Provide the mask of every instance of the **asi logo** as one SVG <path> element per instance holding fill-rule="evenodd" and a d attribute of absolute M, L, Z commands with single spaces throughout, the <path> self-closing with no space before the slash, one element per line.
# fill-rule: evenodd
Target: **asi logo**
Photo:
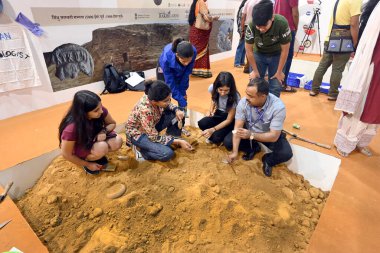
<path fill-rule="evenodd" d="M 166 19 L 173 18 L 177 19 L 179 18 L 179 14 L 174 13 L 170 13 L 172 12 L 170 11 L 166 12 L 162 12 L 158 13 L 160 19 L 161 18 L 168 18 Z"/>
<path fill-rule="evenodd" d="M 308 16 L 312 15 L 311 14 L 311 11 L 307 11 L 306 14 Z"/>

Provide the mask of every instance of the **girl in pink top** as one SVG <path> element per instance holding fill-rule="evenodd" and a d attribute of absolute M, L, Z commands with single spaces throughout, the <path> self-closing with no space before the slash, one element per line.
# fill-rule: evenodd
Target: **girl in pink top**
<path fill-rule="evenodd" d="M 71 106 L 69 110 L 62 120 L 59 127 L 59 139 L 63 157 L 77 165 L 82 166 L 88 173 L 95 174 L 99 173 L 103 166 L 109 162 L 105 156 L 108 152 L 120 149 L 123 140 L 113 131 L 116 126 L 116 122 L 111 116 L 106 108 L 102 106 L 100 96 L 90 91 L 84 90 L 76 92 Z"/>

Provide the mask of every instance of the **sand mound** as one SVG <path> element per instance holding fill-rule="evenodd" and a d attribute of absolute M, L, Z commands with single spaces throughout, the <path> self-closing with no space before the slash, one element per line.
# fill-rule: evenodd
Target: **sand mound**
<path fill-rule="evenodd" d="M 195 153 L 189 153 L 179 149 L 175 159 L 166 163 L 146 161 L 138 164 L 130 150 L 125 148 L 109 156 L 110 162 L 117 165 L 116 172 L 103 172 L 98 176 L 86 175 L 83 170 L 60 157 L 54 160 L 37 183 L 17 204 L 34 230 L 51 252 L 221 252 L 302 252 L 306 247 L 329 194 L 313 187 L 300 176 L 292 173 L 283 164 L 274 168 L 272 178 L 266 178 L 262 172 L 261 153 L 251 161 L 238 160 L 232 167 L 221 162 L 227 153 L 224 148 L 204 143 L 204 139 L 200 139 Z M 123 190 L 122 184 L 127 189 L 122 196 L 114 199 L 106 196 Z M 120 155 L 130 157 L 127 161 L 117 160 Z M 194 138 L 199 134 L 199 130 L 192 129 Z"/>

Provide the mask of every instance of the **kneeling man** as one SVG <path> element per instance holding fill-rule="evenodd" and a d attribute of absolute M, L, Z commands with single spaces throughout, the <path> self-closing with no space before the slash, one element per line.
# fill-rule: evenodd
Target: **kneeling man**
<path fill-rule="evenodd" d="M 281 99 L 269 93 L 269 86 L 268 82 L 261 78 L 257 78 L 250 81 L 246 90 L 246 97 L 240 100 L 236 110 L 234 131 L 224 138 L 224 144 L 228 151 L 232 149 L 232 153 L 228 156 L 228 161 L 233 162 L 238 157 L 238 150 L 244 151 L 243 160 L 251 160 L 256 153 L 260 152 L 260 145 L 257 143 L 260 142 L 269 148 L 272 152 L 264 155 L 262 159 L 263 165 L 263 171 L 266 176 L 270 177 L 272 173 L 272 167 L 276 165 L 290 160 L 293 156 L 291 148 L 284 133 L 282 133 L 283 125 L 286 115 L 285 106 Z"/>

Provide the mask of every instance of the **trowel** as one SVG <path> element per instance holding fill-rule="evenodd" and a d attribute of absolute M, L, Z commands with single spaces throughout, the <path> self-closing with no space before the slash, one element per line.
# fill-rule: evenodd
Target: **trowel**
<path fill-rule="evenodd" d="M 0 196 L 0 203 L 6 198 L 8 191 L 9 191 L 13 184 L 12 180 L 11 182 L 9 182 L 6 186 L 4 191 Z"/>

